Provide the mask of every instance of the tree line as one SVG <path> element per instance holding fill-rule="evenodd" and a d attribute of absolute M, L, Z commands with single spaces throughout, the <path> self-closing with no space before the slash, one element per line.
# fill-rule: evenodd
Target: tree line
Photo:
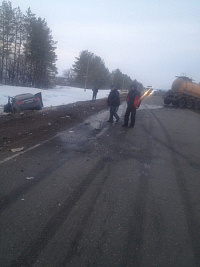
<path fill-rule="evenodd" d="M 4 0 L 0 8 L 0 83 L 4 84 L 13 85 L 29 86 L 41 88 L 46 88 L 52 85 L 57 73 L 56 63 L 57 57 L 55 53 L 56 48 L 50 30 L 47 25 L 45 19 L 38 18 L 33 14 L 29 8 L 24 15 L 19 8 L 12 8 L 11 2 Z"/>
<path fill-rule="evenodd" d="M 49 28 L 45 19 L 38 18 L 31 12 L 30 7 L 24 15 L 18 6 L 18 8 L 12 8 L 12 3 L 9 1 L 3 0 L 2 4 L 0 7 L 0 83 L 9 85 L 24 86 L 40 88 L 47 88 L 52 87 L 56 84 L 68 84 L 79 87 L 88 88 L 95 86 L 99 88 L 108 88 L 111 84 L 115 84 L 120 89 L 128 89 L 131 83 L 137 83 L 139 89 L 143 89 L 143 85 L 135 80 L 133 81 L 128 75 L 124 74 L 118 69 L 110 72 L 101 58 L 93 53 L 86 50 L 81 52 L 76 58 L 72 68 L 63 72 L 63 77 L 56 77 L 57 69 L 56 65 L 57 57 L 55 52 L 56 48 L 56 42 L 54 41 Z"/>
<path fill-rule="evenodd" d="M 132 83 L 136 83 L 139 90 L 143 90 L 143 85 L 135 79 L 136 80 L 132 80 L 128 75 L 122 73 L 119 68 L 111 72 L 108 69 L 105 65 L 104 61 L 98 56 L 93 53 L 88 51 L 89 50 L 85 50 L 79 53 L 79 57 L 77 57 L 71 69 L 65 70 L 63 73 L 63 77 L 58 77 L 57 82 L 61 85 L 67 84 L 72 85 L 79 87 L 89 88 L 93 87 L 102 88 L 109 88 L 112 83 L 119 89 L 123 89 L 127 91 Z"/>

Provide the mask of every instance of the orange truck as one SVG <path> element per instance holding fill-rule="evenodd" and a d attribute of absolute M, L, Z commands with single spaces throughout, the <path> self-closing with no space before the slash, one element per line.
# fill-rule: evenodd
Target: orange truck
<path fill-rule="evenodd" d="M 168 105 L 172 104 L 173 105 L 180 106 L 178 107 L 182 108 L 186 107 L 190 109 L 194 108 L 196 109 L 200 109 L 200 84 L 198 84 L 191 81 L 193 80 L 185 76 L 178 76 L 176 80 L 172 83 L 172 85 L 171 89 L 167 91 L 165 95 L 163 96 L 164 102 L 164 104 Z"/>

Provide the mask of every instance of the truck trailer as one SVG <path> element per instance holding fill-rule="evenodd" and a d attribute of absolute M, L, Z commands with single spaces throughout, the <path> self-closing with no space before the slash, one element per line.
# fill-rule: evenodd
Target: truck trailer
<path fill-rule="evenodd" d="M 172 85 L 171 89 L 167 91 L 165 95 L 163 96 L 164 102 L 164 104 L 169 105 L 171 104 L 177 106 L 181 108 L 185 108 L 185 107 L 190 109 L 194 108 L 196 109 L 200 109 L 200 84 L 194 83 L 191 78 L 189 78 L 185 76 L 178 76 L 176 80 L 172 83 Z"/>

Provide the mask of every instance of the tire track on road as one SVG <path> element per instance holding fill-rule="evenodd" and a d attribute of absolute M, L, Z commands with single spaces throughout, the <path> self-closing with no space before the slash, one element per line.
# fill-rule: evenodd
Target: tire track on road
<path fill-rule="evenodd" d="M 200 266 L 200 253 L 199 255 L 200 247 L 200 225 L 197 218 L 191 201 L 190 198 L 189 192 L 186 185 L 186 180 L 185 180 L 183 171 L 181 170 L 181 166 L 174 152 L 175 151 L 174 146 L 175 146 L 171 137 L 167 130 L 163 124 L 160 120 L 155 114 L 154 112 L 150 111 L 160 126 L 164 133 L 169 146 L 171 152 L 172 164 L 174 168 L 176 179 L 176 180 L 181 198 L 183 204 L 184 210 L 187 226 L 187 231 L 190 237 L 191 241 L 192 248 L 194 255 L 196 266 Z M 191 166 L 191 162 L 189 161 L 190 166 Z M 192 167 L 194 167 L 194 164 L 192 164 Z"/>
<path fill-rule="evenodd" d="M 147 138 L 146 141 L 145 147 L 142 154 L 136 159 L 140 161 L 141 165 L 142 164 L 140 172 L 139 182 L 136 195 L 134 198 L 133 214 L 134 214 L 133 218 L 130 222 L 128 237 L 127 245 L 124 250 L 122 258 L 123 258 L 123 262 L 122 266 L 136 266 L 138 267 L 142 265 L 142 251 L 144 239 L 144 233 L 146 217 L 147 205 L 147 200 L 149 189 L 150 170 L 146 166 L 151 166 L 152 156 L 152 140 Z M 150 116 L 149 125 L 149 131 L 152 132 L 153 128 L 153 121 Z"/>
<path fill-rule="evenodd" d="M 27 193 L 32 189 L 37 186 L 40 182 L 44 181 L 52 172 L 54 172 L 60 168 L 64 163 L 61 159 L 59 161 L 57 156 L 57 164 L 52 164 L 46 168 L 46 169 L 34 176 L 34 179 L 29 181 L 28 183 L 25 183 L 13 190 L 8 194 L 1 197 L 0 198 L 0 212 L 2 212 L 7 208 L 17 201 L 21 196 L 26 194 Z"/>
<path fill-rule="evenodd" d="M 78 250 L 79 242 L 83 236 L 84 232 L 84 230 L 91 215 L 95 208 L 95 205 L 101 194 L 103 187 L 109 176 L 109 170 L 108 170 L 106 175 L 103 178 L 90 199 L 90 203 L 92 203 L 92 205 L 88 206 L 85 212 L 84 211 L 84 215 L 80 221 L 81 228 L 76 232 L 76 234 L 71 242 L 70 241 L 69 249 L 67 250 L 65 258 L 60 265 L 61 266 L 66 267 L 64 266 L 69 266 L 69 264 L 73 257 L 78 254 Z"/>
<path fill-rule="evenodd" d="M 158 138 L 159 137 L 153 136 L 152 137 L 155 141 L 168 149 L 173 153 L 174 153 L 178 156 L 179 156 L 185 160 L 187 161 L 188 165 L 189 165 L 194 168 L 198 170 L 200 170 L 200 163 L 196 161 L 196 163 L 193 159 L 192 161 L 187 155 L 180 154 L 182 153 L 180 152 L 174 147 Z M 149 132 L 145 127 L 144 130 L 147 132 L 145 133 L 149 133 Z"/>
<path fill-rule="evenodd" d="M 79 186 L 76 187 L 72 194 L 68 197 L 63 205 L 57 213 L 53 215 L 51 219 L 47 223 L 39 235 L 32 241 L 30 245 L 21 252 L 19 257 L 10 263 L 12 264 L 8 265 L 14 267 L 28 266 L 32 266 L 36 261 L 40 253 L 47 245 L 52 238 L 53 238 L 57 231 L 62 225 L 75 205 L 86 192 L 91 183 L 95 180 L 97 176 L 104 168 L 108 160 L 107 158 L 103 157 L 96 164 L 88 174 L 82 181 Z M 72 242 L 73 247 L 72 252 L 76 250 L 77 240 L 77 236 Z M 85 216 L 89 216 L 90 212 L 92 212 L 92 208 L 89 208 Z M 83 217 L 83 222 L 85 223 L 87 217 Z M 102 182 L 102 186 L 106 179 L 105 177 Z M 101 193 L 99 191 L 97 195 Z M 67 256 L 66 260 L 69 258 Z"/>

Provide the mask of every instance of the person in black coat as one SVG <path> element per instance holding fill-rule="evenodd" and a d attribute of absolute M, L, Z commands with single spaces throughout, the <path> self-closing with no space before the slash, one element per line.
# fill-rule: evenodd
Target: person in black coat
<path fill-rule="evenodd" d="M 124 125 L 123 123 L 122 127 L 128 127 L 128 123 L 130 115 L 131 113 L 131 122 L 129 126 L 129 128 L 133 128 L 135 124 L 136 110 L 138 108 L 139 108 L 141 101 L 141 95 L 139 91 L 137 90 L 137 86 L 136 84 L 132 84 L 130 87 L 130 90 L 128 94 L 126 99 L 127 105 L 127 107 L 124 118 Z"/>
<path fill-rule="evenodd" d="M 92 100 L 95 101 L 97 96 L 98 90 L 98 89 L 95 85 L 92 90 L 93 91 L 93 95 Z"/>
<path fill-rule="evenodd" d="M 116 118 L 116 122 L 118 122 L 120 118 L 119 117 L 117 113 L 120 103 L 120 97 L 119 93 L 117 89 L 113 84 L 111 87 L 111 91 L 108 97 L 107 101 L 108 105 L 110 108 L 110 116 L 108 122 L 114 122 L 113 119 L 114 116 Z"/>

